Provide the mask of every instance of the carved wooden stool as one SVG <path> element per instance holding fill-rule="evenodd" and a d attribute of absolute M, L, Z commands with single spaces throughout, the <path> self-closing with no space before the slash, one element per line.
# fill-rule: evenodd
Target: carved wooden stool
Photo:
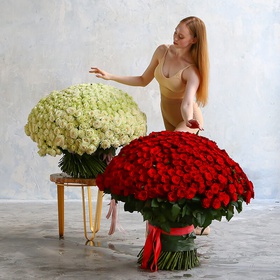
<path fill-rule="evenodd" d="M 96 233 L 99 231 L 100 227 L 102 207 L 103 192 L 98 189 L 98 193 L 97 195 L 95 217 L 93 221 L 92 216 L 92 205 L 91 190 L 91 186 L 96 186 L 96 180 L 92 179 L 74 178 L 64 173 L 50 174 L 50 180 L 57 185 L 57 191 L 58 213 L 59 234 L 59 238 L 64 238 L 64 187 L 81 187 L 82 193 L 83 211 L 84 233 L 85 237 L 88 241 L 92 241 L 94 238 Z M 91 233 L 91 237 L 88 237 L 87 231 L 86 218 L 86 206 L 84 188 L 86 187 L 88 192 L 89 222 Z"/>

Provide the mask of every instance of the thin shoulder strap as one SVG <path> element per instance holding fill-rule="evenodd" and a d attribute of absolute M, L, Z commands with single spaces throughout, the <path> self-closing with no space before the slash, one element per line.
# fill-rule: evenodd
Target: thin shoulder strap
<path fill-rule="evenodd" d="M 169 49 L 169 46 L 171 45 L 167 45 L 167 48 L 164 54 L 160 59 L 160 61 L 166 60 L 165 59 L 166 55 Z"/>
<path fill-rule="evenodd" d="M 191 64 L 187 66 L 180 71 L 183 71 L 196 64 Z"/>

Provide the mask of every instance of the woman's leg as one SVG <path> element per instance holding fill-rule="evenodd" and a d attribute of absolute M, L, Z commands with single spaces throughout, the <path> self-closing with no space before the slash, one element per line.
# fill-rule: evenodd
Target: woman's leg
<path fill-rule="evenodd" d="M 171 123 L 166 120 L 164 116 L 163 115 L 163 119 L 166 132 L 167 131 L 174 131 L 175 129 L 175 128 Z"/>

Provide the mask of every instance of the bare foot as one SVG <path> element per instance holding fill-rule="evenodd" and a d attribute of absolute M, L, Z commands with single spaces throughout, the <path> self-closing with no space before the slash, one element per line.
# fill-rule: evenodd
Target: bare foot
<path fill-rule="evenodd" d="M 208 225 L 208 228 L 207 226 L 203 232 L 202 231 L 203 228 L 199 227 L 196 227 L 194 230 L 195 234 L 198 235 L 209 235 L 210 233 L 210 228 Z"/>

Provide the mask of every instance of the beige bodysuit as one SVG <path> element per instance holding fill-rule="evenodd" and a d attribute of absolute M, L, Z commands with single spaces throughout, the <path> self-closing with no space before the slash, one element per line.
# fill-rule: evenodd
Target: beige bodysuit
<path fill-rule="evenodd" d="M 168 78 L 164 76 L 163 71 L 163 67 L 165 59 L 168 49 L 167 49 L 164 55 L 160 60 L 158 65 L 155 70 L 154 75 L 159 84 L 161 95 L 161 110 L 164 123 L 166 130 L 173 131 L 183 120 L 181 113 L 181 104 L 185 93 L 185 89 L 186 85 L 182 80 L 181 76 L 183 71 L 188 68 L 194 64 L 192 64 L 184 68 L 179 71 L 174 75 Z M 193 118 L 197 120 L 203 126 L 203 119 L 201 111 L 196 102 L 195 101 L 193 111 Z"/>

